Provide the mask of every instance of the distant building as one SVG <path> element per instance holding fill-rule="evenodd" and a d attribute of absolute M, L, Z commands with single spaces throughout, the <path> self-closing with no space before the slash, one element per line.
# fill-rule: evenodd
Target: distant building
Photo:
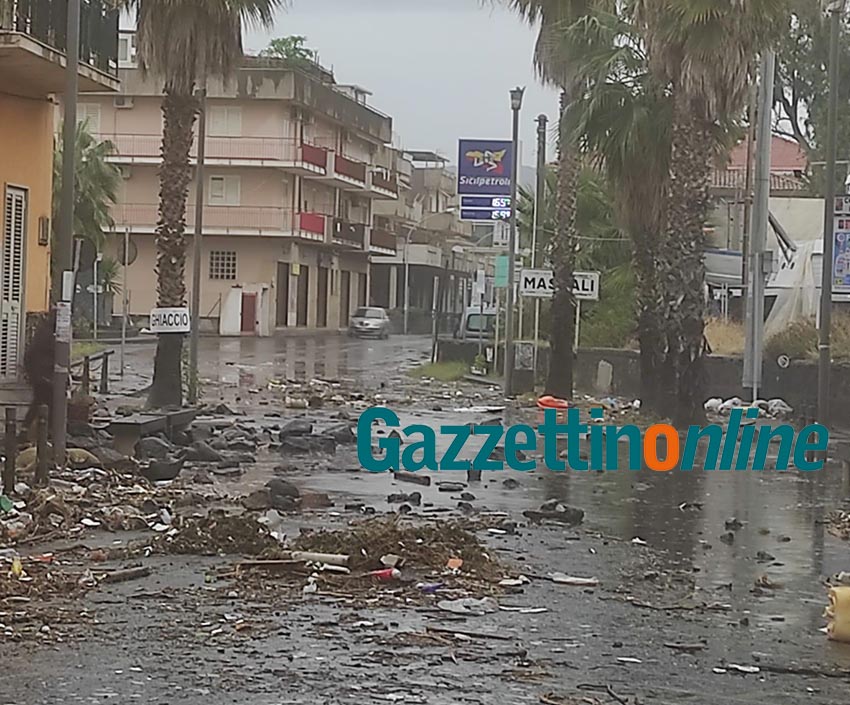
<path fill-rule="evenodd" d="M 458 219 L 458 202 L 455 173 L 447 165 L 447 160 L 435 152 L 422 150 L 405 150 L 398 158 L 410 168 L 410 188 L 402 191 L 400 201 L 378 203 L 375 207 L 375 223 L 396 235 L 398 251 L 394 254 L 372 255 L 373 300 L 375 304 L 389 308 L 396 319 L 403 318 L 405 291 L 405 270 L 409 271 L 408 312 L 409 332 L 424 332 L 430 329 L 435 290 L 441 329 L 445 332 L 452 331 L 469 299 L 472 281 L 478 269 L 492 275 L 492 254 L 475 247 L 476 241 L 471 224 Z"/>
<path fill-rule="evenodd" d="M 63 92 L 65 82 L 66 0 L 6 0 L 0 3 L 0 187 L 3 191 L 0 250 L 0 383 L 14 387 L 19 378 L 26 327 L 32 327 L 36 319 L 48 310 L 50 283 L 50 249 L 55 103 L 52 95 Z M 95 0 L 82 0 L 82 13 L 85 23 L 81 37 L 79 75 L 79 91 L 117 91 L 118 14 L 112 4 Z M 4 388 L 2 402 L 13 402 L 13 393 Z"/>
<path fill-rule="evenodd" d="M 399 190 L 398 163 L 391 148 L 392 120 L 367 104 L 368 92 L 357 87 L 336 85 L 331 73 L 316 64 L 246 56 L 236 76 L 227 84 L 211 80 L 208 88 L 200 311 L 204 329 L 226 335 L 271 335 L 275 329 L 337 329 L 346 326 L 352 310 L 369 302 L 369 253 L 394 254 L 395 238 L 391 231 L 372 228 L 373 205 L 380 201 L 396 202 Z M 135 63 L 133 33 L 121 33 L 121 94 L 93 97 L 81 106 L 80 115 L 88 118 L 91 131 L 116 144 L 117 153 L 112 159 L 121 167 L 125 180 L 113 215 L 117 235 L 129 231 L 128 297 L 131 316 L 145 317 L 156 304 L 154 235 L 158 218 L 158 175 L 162 130 L 160 85 L 151 77 L 143 78 Z M 191 289 L 191 240 L 195 219 L 195 187 L 191 185 L 186 216 L 188 248 L 187 289 Z M 114 312 L 120 315 L 121 303 L 116 301 Z"/>

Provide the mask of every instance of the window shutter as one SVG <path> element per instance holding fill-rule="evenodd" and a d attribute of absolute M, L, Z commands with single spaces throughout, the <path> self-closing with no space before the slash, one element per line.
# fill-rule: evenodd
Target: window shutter
<path fill-rule="evenodd" d="M 2 270 L 0 274 L 2 299 L 0 299 L 0 379 L 15 380 L 18 376 L 22 331 L 21 323 L 22 317 L 24 262 L 27 208 L 27 191 L 7 186 L 5 195 L 2 249 Z"/>
<path fill-rule="evenodd" d="M 77 120 L 78 124 L 87 123 L 88 132 L 92 134 L 99 134 L 101 130 L 100 128 L 101 122 L 101 108 L 100 104 L 94 103 L 79 103 L 77 109 Z"/>

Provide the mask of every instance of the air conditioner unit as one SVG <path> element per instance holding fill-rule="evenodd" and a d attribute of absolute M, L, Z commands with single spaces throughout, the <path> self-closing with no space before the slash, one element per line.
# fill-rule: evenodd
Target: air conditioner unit
<path fill-rule="evenodd" d="M 129 109 L 134 107 L 134 100 L 132 96 L 119 95 L 114 97 L 114 107 L 120 109 Z"/>
<path fill-rule="evenodd" d="M 124 165 L 120 165 L 119 168 L 122 178 L 126 180 L 131 178 L 131 167 Z"/>

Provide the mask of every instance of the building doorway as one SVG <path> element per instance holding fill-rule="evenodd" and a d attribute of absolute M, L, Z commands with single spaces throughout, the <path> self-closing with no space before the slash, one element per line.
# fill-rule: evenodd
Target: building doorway
<path fill-rule="evenodd" d="M 367 306 L 370 304 L 367 300 L 367 275 L 364 273 L 358 273 L 358 306 Z"/>
<path fill-rule="evenodd" d="M 328 268 L 319 266 L 317 283 L 318 293 L 317 322 L 317 327 L 322 328 L 327 327 L 328 315 Z"/>
<path fill-rule="evenodd" d="M 340 298 L 340 327 L 347 327 L 349 323 L 350 309 L 350 284 L 351 280 L 349 271 L 341 271 Z"/>
<path fill-rule="evenodd" d="M 289 264 L 285 262 L 279 262 L 277 269 L 276 325 L 279 327 L 284 327 L 288 325 L 289 291 Z"/>
<path fill-rule="evenodd" d="M 243 291 L 241 299 L 241 333 L 244 334 L 254 335 L 256 333 L 257 317 L 257 293 L 246 293 Z"/>
<path fill-rule="evenodd" d="M 300 271 L 298 277 L 298 283 L 297 288 L 298 294 L 297 317 L 296 325 L 300 326 L 307 326 L 308 319 L 309 297 L 309 267 L 304 265 L 300 265 Z"/>

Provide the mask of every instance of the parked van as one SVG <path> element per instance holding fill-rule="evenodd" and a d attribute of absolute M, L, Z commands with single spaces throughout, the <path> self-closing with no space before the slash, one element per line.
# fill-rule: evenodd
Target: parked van
<path fill-rule="evenodd" d="M 482 312 L 481 306 L 476 305 L 467 307 L 463 314 L 458 329 L 455 333 L 455 337 L 464 340 L 491 340 L 495 339 L 496 318 L 497 312 L 495 306 L 485 304 Z"/>

